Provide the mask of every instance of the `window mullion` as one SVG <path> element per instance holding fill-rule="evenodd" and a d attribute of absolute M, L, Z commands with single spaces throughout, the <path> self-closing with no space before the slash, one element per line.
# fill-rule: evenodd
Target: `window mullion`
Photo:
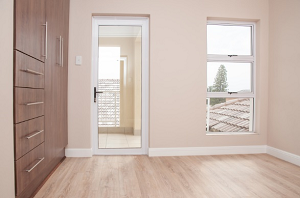
<path fill-rule="evenodd" d="M 247 93 L 235 93 L 231 94 L 224 92 L 226 93 L 216 92 L 207 92 L 207 98 L 254 98 L 255 94 L 253 92 Z"/>
<path fill-rule="evenodd" d="M 210 62 L 217 62 L 221 61 L 230 62 L 254 62 L 254 57 L 252 56 L 241 55 L 237 56 L 233 56 L 231 57 L 227 55 L 216 55 L 208 54 L 207 57 L 207 61 Z"/>

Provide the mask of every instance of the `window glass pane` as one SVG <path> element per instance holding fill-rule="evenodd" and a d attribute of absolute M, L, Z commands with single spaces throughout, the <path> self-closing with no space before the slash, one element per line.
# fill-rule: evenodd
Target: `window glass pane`
<path fill-rule="evenodd" d="M 206 123 L 207 131 L 212 132 L 250 132 L 254 130 L 252 130 L 253 122 L 253 98 L 207 98 L 207 121 Z"/>
<path fill-rule="evenodd" d="M 207 65 L 207 92 L 243 92 L 251 92 L 251 72 L 252 68 L 251 63 L 241 63 L 219 62 L 208 62 Z"/>
<path fill-rule="evenodd" d="M 207 52 L 208 54 L 231 55 L 251 55 L 251 27 L 247 26 L 236 26 L 216 25 L 207 25 Z"/>

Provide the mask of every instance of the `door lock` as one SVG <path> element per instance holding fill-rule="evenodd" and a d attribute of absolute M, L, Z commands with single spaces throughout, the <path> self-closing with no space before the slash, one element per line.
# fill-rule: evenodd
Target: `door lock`
<path fill-rule="evenodd" d="M 94 86 L 94 103 L 96 103 L 96 96 L 97 98 L 96 94 L 100 93 L 104 93 L 102 92 L 97 92 L 96 86 L 95 88 Z"/>

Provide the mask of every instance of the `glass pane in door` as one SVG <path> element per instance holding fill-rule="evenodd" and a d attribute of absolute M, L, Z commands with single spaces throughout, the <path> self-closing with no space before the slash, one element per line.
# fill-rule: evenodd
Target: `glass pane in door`
<path fill-rule="evenodd" d="M 141 30 L 142 30 L 140 26 L 99 26 L 99 50 L 98 73 L 98 79 L 97 90 L 104 93 L 97 94 L 98 129 L 99 141 L 99 148 L 107 149 L 122 148 L 141 148 Z"/>

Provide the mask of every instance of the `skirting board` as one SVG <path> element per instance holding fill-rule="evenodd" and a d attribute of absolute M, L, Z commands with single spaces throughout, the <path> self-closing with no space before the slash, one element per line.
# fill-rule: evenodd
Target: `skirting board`
<path fill-rule="evenodd" d="M 237 154 L 251 154 L 266 153 L 267 151 L 267 146 L 265 145 L 256 145 L 252 146 L 234 146 L 214 147 L 193 147 L 173 148 L 149 148 L 149 155 L 150 157 L 159 156 L 183 156 L 204 155 L 216 155 Z"/>
<path fill-rule="evenodd" d="M 66 157 L 92 157 L 93 153 L 92 150 L 92 148 L 75 149 L 68 148 L 67 149 L 66 147 L 65 152 Z"/>
<path fill-rule="evenodd" d="M 149 148 L 149 157 L 162 156 L 182 156 L 205 155 L 216 155 L 237 154 L 253 154 L 266 153 L 273 156 L 278 158 L 296 165 L 300 166 L 300 156 L 278 149 L 265 145 L 256 145 L 254 146 L 236 146 L 214 147 L 195 147 L 173 148 Z M 70 149 L 66 148 L 65 153 L 66 157 L 92 157 L 93 155 L 92 148 L 88 149 Z"/>
<path fill-rule="evenodd" d="M 300 166 L 300 156 L 294 154 L 278 149 L 277 149 L 273 147 L 268 146 L 267 148 L 267 152 L 268 154 L 283 160 L 299 166 Z"/>

